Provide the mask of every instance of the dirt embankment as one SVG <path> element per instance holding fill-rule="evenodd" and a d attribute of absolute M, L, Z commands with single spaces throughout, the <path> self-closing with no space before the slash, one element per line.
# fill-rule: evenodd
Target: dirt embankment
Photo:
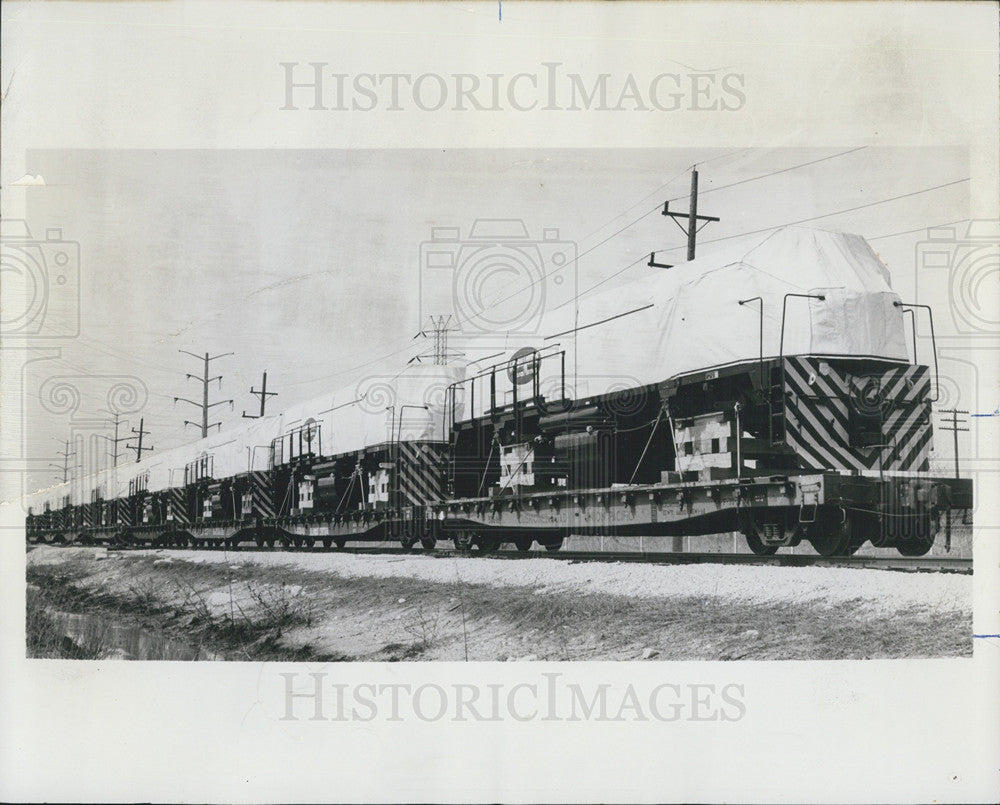
<path fill-rule="evenodd" d="M 512 560 L 279 553 L 110 552 L 100 549 L 38 547 L 28 553 L 29 611 L 29 656 L 67 656 L 67 644 L 46 625 L 46 611 L 86 612 L 160 633 L 228 660 L 449 660 L 814 659 L 971 656 L 971 578 L 889 573 L 869 570 L 711 566 L 656 567 L 597 563 L 575 565 L 548 559 Z M 95 654 L 77 645 L 75 656 Z"/>

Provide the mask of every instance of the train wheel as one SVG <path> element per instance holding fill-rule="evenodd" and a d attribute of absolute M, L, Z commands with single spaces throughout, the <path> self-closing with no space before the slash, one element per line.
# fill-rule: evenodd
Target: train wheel
<path fill-rule="evenodd" d="M 919 557 L 927 554 L 933 546 L 940 524 L 940 514 L 936 510 L 930 515 L 924 515 L 912 520 L 913 529 L 909 538 L 897 540 L 896 547 L 901 555 L 911 557 Z"/>
<path fill-rule="evenodd" d="M 412 538 L 403 538 L 400 540 L 400 544 L 403 550 L 407 551 L 411 551 L 414 547 L 417 540 Z"/>
<path fill-rule="evenodd" d="M 466 553 L 472 550 L 474 535 L 462 532 L 453 538 L 453 543 L 456 551 Z"/>
<path fill-rule="evenodd" d="M 519 537 L 514 540 L 515 547 L 519 553 L 527 553 L 530 551 L 533 544 L 533 539 L 529 537 Z"/>
<path fill-rule="evenodd" d="M 347 540 L 340 538 L 334 539 L 334 543 L 338 549 L 342 549 L 346 546 Z"/>
<path fill-rule="evenodd" d="M 918 557 L 926 555 L 930 550 L 933 543 L 918 539 L 914 539 L 897 543 L 896 547 L 898 551 L 902 556 L 911 557 Z"/>
<path fill-rule="evenodd" d="M 301 543 L 304 548 L 309 549 L 313 548 L 315 544 L 315 539 L 311 537 L 306 537 L 301 540 Z"/>
<path fill-rule="evenodd" d="M 437 541 L 435 537 L 426 537 L 420 539 L 420 543 L 423 549 L 430 551 L 435 549 Z"/>
<path fill-rule="evenodd" d="M 774 555 L 780 546 L 766 543 L 764 539 L 765 532 L 769 532 L 773 536 L 788 537 L 788 524 L 779 520 L 762 523 L 757 519 L 761 514 L 756 515 L 750 510 L 745 510 L 740 513 L 738 528 L 744 536 L 748 546 L 752 553 L 759 556 L 765 556 Z M 780 513 L 777 517 L 784 517 Z"/>
<path fill-rule="evenodd" d="M 557 552 L 562 548 L 564 540 L 560 537 L 561 538 L 544 543 L 545 550 L 549 552 Z"/>
<path fill-rule="evenodd" d="M 483 554 L 495 553 L 501 547 L 501 540 L 496 537 L 482 537 L 473 543 L 473 547 Z"/>
<path fill-rule="evenodd" d="M 777 551 L 779 546 L 765 544 L 757 533 L 751 532 L 744 534 L 748 546 L 755 555 L 764 556 L 774 555 Z"/>
<path fill-rule="evenodd" d="M 322 540 L 322 544 L 324 548 L 329 549 L 333 543 L 333 539 L 330 537 L 323 537 Z"/>
<path fill-rule="evenodd" d="M 826 557 L 849 556 L 852 539 L 852 519 L 840 509 L 839 515 L 842 519 L 838 519 L 837 511 L 831 516 L 818 516 L 816 521 L 810 527 L 808 539 L 819 555 Z"/>
<path fill-rule="evenodd" d="M 265 539 L 261 536 L 257 536 L 255 539 L 255 545 L 259 548 L 263 548 L 265 544 Z"/>

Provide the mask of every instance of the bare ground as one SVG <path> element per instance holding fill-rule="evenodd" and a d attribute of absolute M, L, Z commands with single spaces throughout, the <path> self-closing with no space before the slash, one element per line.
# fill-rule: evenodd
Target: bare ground
<path fill-rule="evenodd" d="M 232 553 L 223 561 L 196 561 L 169 553 L 121 554 L 100 549 L 37 547 L 28 553 L 29 611 L 29 656 L 75 656 L 58 653 L 59 635 L 47 635 L 56 643 L 32 642 L 32 624 L 44 624 L 44 608 L 93 613 L 169 635 L 232 660 L 472 660 L 690 660 L 841 659 L 972 656 L 971 602 L 946 608 L 928 605 L 875 606 L 859 592 L 855 599 L 841 589 L 837 600 L 748 601 L 745 597 L 726 598 L 724 584 L 709 595 L 667 594 L 641 597 L 601 593 L 569 587 L 523 586 L 462 582 L 456 573 L 454 582 L 397 576 L 362 577 L 274 562 L 258 563 Z M 746 587 L 745 567 L 725 566 L 736 587 Z M 847 587 L 861 570 L 839 570 Z M 598 575 L 614 566 L 590 565 Z"/>

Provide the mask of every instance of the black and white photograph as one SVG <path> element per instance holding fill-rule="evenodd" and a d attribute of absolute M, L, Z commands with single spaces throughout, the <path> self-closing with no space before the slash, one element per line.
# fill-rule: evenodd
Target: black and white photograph
<path fill-rule="evenodd" d="M 10 2 L 3 9 L 2 311 L 3 583 L 0 799 L 14 801 L 511 801 L 992 802 L 998 794 L 997 478 L 1000 471 L 1000 210 L 997 4 L 881 3 L 44 3 Z M 779 786 L 775 764 L 795 766 Z"/>

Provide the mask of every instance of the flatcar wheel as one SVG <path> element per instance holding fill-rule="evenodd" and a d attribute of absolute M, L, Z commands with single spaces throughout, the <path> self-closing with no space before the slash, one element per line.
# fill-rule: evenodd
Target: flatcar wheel
<path fill-rule="evenodd" d="M 431 550 L 435 549 L 437 541 L 435 537 L 426 537 L 420 539 L 420 543 L 422 548 L 426 550 Z"/>
<path fill-rule="evenodd" d="M 403 538 L 399 541 L 401 546 L 404 551 L 411 551 L 414 547 L 416 543 L 416 540 L 411 538 Z"/>
<path fill-rule="evenodd" d="M 779 546 L 765 544 L 757 533 L 754 524 L 750 528 L 744 535 L 748 546 L 754 555 L 763 556 L 774 555 L 777 551 Z"/>
<path fill-rule="evenodd" d="M 519 553 L 528 553 L 531 549 L 533 543 L 533 539 L 529 537 L 519 537 L 514 540 L 515 547 Z"/>
<path fill-rule="evenodd" d="M 259 536 L 255 538 L 255 543 L 256 547 L 261 548 L 263 548 L 265 544 L 265 541 L 263 537 Z"/>
<path fill-rule="evenodd" d="M 473 547 L 483 554 L 495 553 L 501 547 L 501 539 L 494 537 L 482 537 L 473 544 Z"/>
<path fill-rule="evenodd" d="M 899 539 L 896 544 L 897 549 L 901 555 L 911 557 L 919 557 L 927 554 L 934 544 L 939 525 L 939 516 L 936 512 L 933 516 L 922 516 L 912 521 L 911 537 L 907 539 Z"/>
<path fill-rule="evenodd" d="M 550 541 L 544 544 L 545 550 L 549 552 L 557 552 L 562 548 L 563 544 L 563 538 L 559 538 L 556 540 Z"/>
<path fill-rule="evenodd" d="M 334 543 L 338 549 L 343 549 L 346 545 L 346 539 L 341 539 L 339 538 L 334 540 Z"/>
<path fill-rule="evenodd" d="M 752 512 L 745 511 L 740 514 L 739 529 L 744 536 L 748 546 L 752 553 L 759 556 L 765 556 L 774 555 L 780 546 L 767 544 L 763 539 L 761 534 L 767 526 L 762 526 Z M 769 524 L 772 530 L 785 527 L 779 524 Z"/>
<path fill-rule="evenodd" d="M 333 543 L 333 539 L 330 537 L 323 537 L 322 540 L 322 544 L 324 548 L 329 549 Z"/>
<path fill-rule="evenodd" d="M 306 549 L 310 549 L 314 547 L 315 543 L 315 539 L 311 537 L 303 538 L 301 542 Z"/>
<path fill-rule="evenodd" d="M 897 543 L 896 548 L 901 555 L 907 557 L 918 557 L 926 555 L 932 547 L 932 543 L 924 540 L 917 539 L 913 539 Z"/>
<path fill-rule="evenodd" d="M 817 518 L 810 529 L 809 540 L 818 554 L 825 557 L 848 556 L 852 538 L 852 520 L 842 512 L 842 518 L 838 523 L 837 516 Z"/>

